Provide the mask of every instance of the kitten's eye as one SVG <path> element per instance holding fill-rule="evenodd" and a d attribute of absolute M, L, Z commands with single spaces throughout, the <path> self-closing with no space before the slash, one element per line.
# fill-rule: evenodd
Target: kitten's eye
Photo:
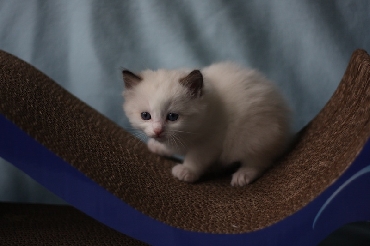
<path fill-rule="evenodd" d="M 178 119 L 179 115 L 175 113 L 171 113 L 167 114 L 167 115 L 166 119 L 170 121 L 176 121 Z"/>
<path fill-rule="evenodd" d="M 150 120 L 151 119 L 151 115 L 147 112 L 142 112 L 141 114 L 141 118 L 144 120 Z"/>

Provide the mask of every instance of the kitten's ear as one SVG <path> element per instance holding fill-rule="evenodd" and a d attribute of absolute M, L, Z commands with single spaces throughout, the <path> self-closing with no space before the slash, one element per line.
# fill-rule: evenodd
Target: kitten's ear
<path fill-rule="evenodd" d="M 132 88 L 142 81 L 142 78 L 139 76 L 135 74 L 128 70 L 123 70 L 122 73 L 125 86 L 126 89 L 130 89 Z"/>
<path fill-rule="evenodd" d="M 194 70 L 185 77 L 180 79 L 179 82 L 181 85 L 185 86 L 189 90 L 191 97 L 195 98 L 198 97 L 202 96 L 203 81 L 203 77 L 202 73 L 198 70 Z"/>

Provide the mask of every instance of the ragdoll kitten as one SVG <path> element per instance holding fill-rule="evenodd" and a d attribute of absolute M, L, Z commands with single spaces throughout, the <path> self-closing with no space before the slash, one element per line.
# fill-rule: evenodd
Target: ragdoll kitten
<path fill-rule="evenodd" d="M 212 65 L 201 70 L 160 70 L 156 71 L 146 70 L 137 75 L 127 70 L 122 71 L 125 87 L 123 94 L 125 100 L 123 108 L 133 127 L 142 131 L 149 137 L 148 144 L 149 150 L 160 155 L 167 156 L 178 154 L 184 156 L 184 162 L 173 167 L 172 174 L 179 180 L 190 182 L 194 182 L 212 166 L 218 165 L 227 166 L 240 162 L 241 166 L 232 176 L 231 186 L 243 186 L 255 180 L 272 164 L 274 160 L 285 151 L 289 138 L 289 110 L 283 98 L 274 85 L 256 71 L 247 69 L 231 62 L 225 62 Z"/>

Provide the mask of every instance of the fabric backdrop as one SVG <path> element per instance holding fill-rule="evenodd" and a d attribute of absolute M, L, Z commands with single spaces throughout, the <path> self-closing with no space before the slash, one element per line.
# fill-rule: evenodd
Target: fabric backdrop
<path fill-rule="evenodd" d="M 7 51 L 34 65 L 75 95 L 125 128 L 129 125 L 123 113 L 121 93 L 123 86 L 120 71 L 122 67 L 135 71 L 146 69 L 188 67 L 192 68 L 205 66 L 217 61 L 230 60 L 258 69 L 279 86 L 288 99 L 294 112 L 294 129 L 298 130 L 308 122 L 325 104 L 339 83 L 351 54 L 357 48 L 363 48 L 370 52 L 370 1 L 364 0 L 331 1 L 257 0 L 142 0 L 138 1 L 64 0 L 47 1 L 41 0 L 0 0 L 0 49 Z M 58 203 L 62 202 L 21 172 L 0 158 L 0 201 L 13 201 Z"/>

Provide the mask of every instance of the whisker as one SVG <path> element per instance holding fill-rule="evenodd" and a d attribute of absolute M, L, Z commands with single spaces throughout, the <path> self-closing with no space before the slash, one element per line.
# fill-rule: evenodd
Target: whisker
<path fill-rule="evenodd" d="M 172 136 L 172 138 L 175 144 L 175 149 L 180 149 L 180 145 L 178 139 L 177 141 L 176 137 Z"/>
<path fill-rule="evenodd" d="M 167 131 L 172 132 L 177 132 L 182 133 L 195 134 L 199 134 L 197 133 L 185 131 L 175 130 L 172 129 Z"/>
<path fill-rule="evenodd" d="M 131 126 L 131 131 L 129 131 L 130 135 L 131 138 L 135 140 L 135 143 L 133 143 L 133 148 L 137 148 L 138 145 L 143 143 L 143 142 L 147 141 L 148 137 L 141 131 L 135 128 L 132 128 Z"/>
<path fill-rule="evenodd" d="M 186 148 L 186 146 L 179 136 L 175 135 L 177 134 L 173 134 L 171 135 L 176 142 L 176 144 L 178 148 L 183 147 L 185 150 Z"/>
<path fill-rule="evenodd" d="M 172 146 L 176 148 L 177 144 L 175 140 L 176 139 L 174 139 L 172 134 L 170 134 L 169 136 L 168 134 L 167 141 L 167 145 Z"/>

